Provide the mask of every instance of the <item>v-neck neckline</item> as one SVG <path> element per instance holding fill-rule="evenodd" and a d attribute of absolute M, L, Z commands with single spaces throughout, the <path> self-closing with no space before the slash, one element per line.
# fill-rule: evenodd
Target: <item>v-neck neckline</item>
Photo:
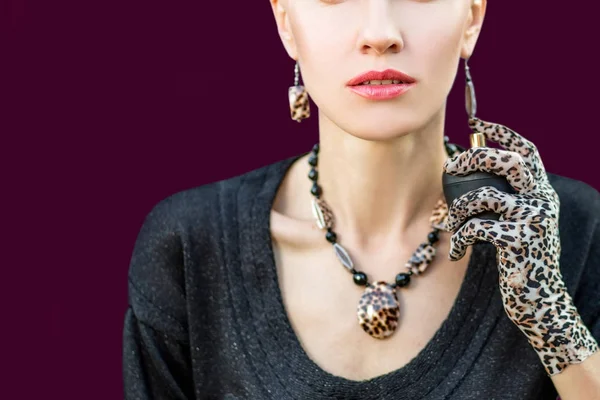
<path fill-rule="evenodd" d="M 278 368 L 274 374 L 281 382 L 292 398 L 308 398 L 381 399 L 385 398 L 402 399 L 423 399 L 448 376 L 478 330 L 483 329 L 480 324 L 489 307 L 493 292 L 497 289 L 497 273 L 495 269 L 496 251 L 492 244 L 480 241 L 474 245 L 463 282 L 449 313 L 431 339 L 412 360 L 400 368 L 367 380 L 357 381 L 334 375 L 321 368 L 308 356 L 291 325 L 279 285 L 270 224 L 270 216 L 274 200 L 284 178 L 295 161 L 308 153 L 303 153 L 277 162 L 265 168 L 263 184 L 255 196 L 250 209 L 252 214 L 248 226 L 240 226 L 241 246 L 250 248 L 244 262 L 251 263 L 253 276 L 243 280 L 249 303 L 255 303 L 250 310 L 261 310 L 262 316 L 252 315 L 240 316 L 244 323 L 253 323 L 260 338 L 259 343 L 266 355 L 278 354 L 269 364 L 281 363 L 289 368 Z M 485 335 L 490 334 L 491 328 L 486 327 Z"/>

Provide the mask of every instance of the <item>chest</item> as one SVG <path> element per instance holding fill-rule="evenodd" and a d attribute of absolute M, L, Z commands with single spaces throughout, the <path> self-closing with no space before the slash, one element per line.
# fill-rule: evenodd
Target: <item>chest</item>
<path fill-rule="evenodd" d="M 397 328 L 394 334 L 384 339 L 376 339 L 365 333 L 359 324 L 356 310 L 365 288 L 354 284 L 351 274 L 340 265 L 331 248 L 324 247 L 317 251 L 300 251 L 275 244 L 274 249 L 279 283 L 288 318 L 305 352 L 322 369 L 334 375 L 353 380 L 369 379 L 393 371 L 405 365 L 426 346 L 447 317 L 458 295 L 468 264 L 470 252 L 459 262 L 446 261 L 447 244 L 442 242 L 438 247 L 438 255 L 425 274 L 412 277 L 409 286 L 395 290 L 400 309 Z M 392 282 L 397 272 L 404 272 L 401 260 L 407 255 L 399 254 L 396 262 L 392 263 L 389 256 L 385 259 L 372 255 L 356 255 L 352 258 L 361 260 L 361 269 L 369 275 L 370 281 L 381 280 Z"/>

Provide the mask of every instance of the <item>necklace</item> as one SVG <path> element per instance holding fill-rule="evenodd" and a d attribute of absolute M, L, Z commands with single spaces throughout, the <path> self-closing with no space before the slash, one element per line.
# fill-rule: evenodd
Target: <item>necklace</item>
<path fill-rule="evenodd" d="M 441 197 L 434 208 L 430 220 L 432 229 L 428 235 L 426 241 L 419 245 L 405 265 L 407 271 L 398 273 L 393 283 L 382 281 L 371 283 L 365 273 L 356 269 L 348 251 L 337 242 L 337 236 L 333 229 L 335 223 L 333 213 L 322 197 L 322 190 L 318 183 L 318 165 L 319 143 L 313 146 L 308 159 L 310 170 L 308 177 L 313 183 L 311 190 L 312 198 L 312 211 L 319 229 L 326 230 L 325 239 L 333 245 L 336 257 L 340 262 L 353 276 L 353 280 L 356 285 L 366 287 L 359 301 L 357 308 L 358 321 L 363 330 L 374 338 L 383 339 L 392 335 L 397 329 L 400 312 L 396 289 L 408 286 L 413 275 L 417 276 L 423 274 L 434 258 L 436 253 L 436 244 L 439 240 L 439 231 L 443 220 L 448 211 L 445 199 Z M 453 157 L 461 148 L 448 142 L 447 135 L 444 139 L 446 151 L 449 157 Z"/>

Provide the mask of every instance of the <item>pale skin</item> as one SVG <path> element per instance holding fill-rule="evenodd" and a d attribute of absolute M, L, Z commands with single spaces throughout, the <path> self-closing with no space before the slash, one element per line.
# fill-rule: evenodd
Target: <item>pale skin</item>
<path fill-rule="evenodd" d="M 430 230 L 428 218 L 442 191 L 440 175 L 446 158 L 443 143 L 446 99 L 456 75 L 459 59 L 472 56 L 483 23 L 487 5 L 486 0 L 450 0 L 444 1 L 410 0 L 270 0 L 280 38 L 289 56 L 299 62 L 304 84 L 318 109 L 320 151 L 319 160 L 319 183 L 335 215 L 338 241 L 351 252 L 354 261 L 370 279 L 391 281 Z M 289 317 L 300 341 L 309 356 L 324 370 L 351 380 L 369 379 L 402 367 L 421 351 L 447 316 L 460 288 L 472 250 L 458 262 L 450 262 L 447 257 L 450 233 L 441 233 L 438 255 L 424 277 L 417 277 L 399 295 L 402 312 L 398 331 L 386 341 L 374 340 L 359 329 L 355 317 L 355 307 L 362 293 L 332 254 L 331 244 L 324 240 L 324 232 L 317 229 L 310 209 L 311 183 L 307 177 L 309 167 L 304 156 L 294 164 L 284 179 L 272 211 L 271 227 L 281 288 Z M 347 81 L 363 71 L 395 68 L 417 79 L 417 85 L 400 98 L 383 101 L 367 100 L 352 93 L 344 86 Z M 580 364 L 571 365 L 552 379 L 562 399 L 600 399 L 600 354 L 595 354 Z"/>

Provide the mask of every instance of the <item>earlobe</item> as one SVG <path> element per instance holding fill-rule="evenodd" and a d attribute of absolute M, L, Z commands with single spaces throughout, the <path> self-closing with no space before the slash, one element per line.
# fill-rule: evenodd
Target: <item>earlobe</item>
<path fill-rule="evenodd" d="M 293 35 L 291 31 L 289 20 L 289 16 L 286 10 L 284 5 L 281 0 L 270 0 L 270 2 L 275 19 L 279 35 L 283 45 L 285 49 L 289 56 L 293 59 L 297 59 L 295 41 Z"/>

